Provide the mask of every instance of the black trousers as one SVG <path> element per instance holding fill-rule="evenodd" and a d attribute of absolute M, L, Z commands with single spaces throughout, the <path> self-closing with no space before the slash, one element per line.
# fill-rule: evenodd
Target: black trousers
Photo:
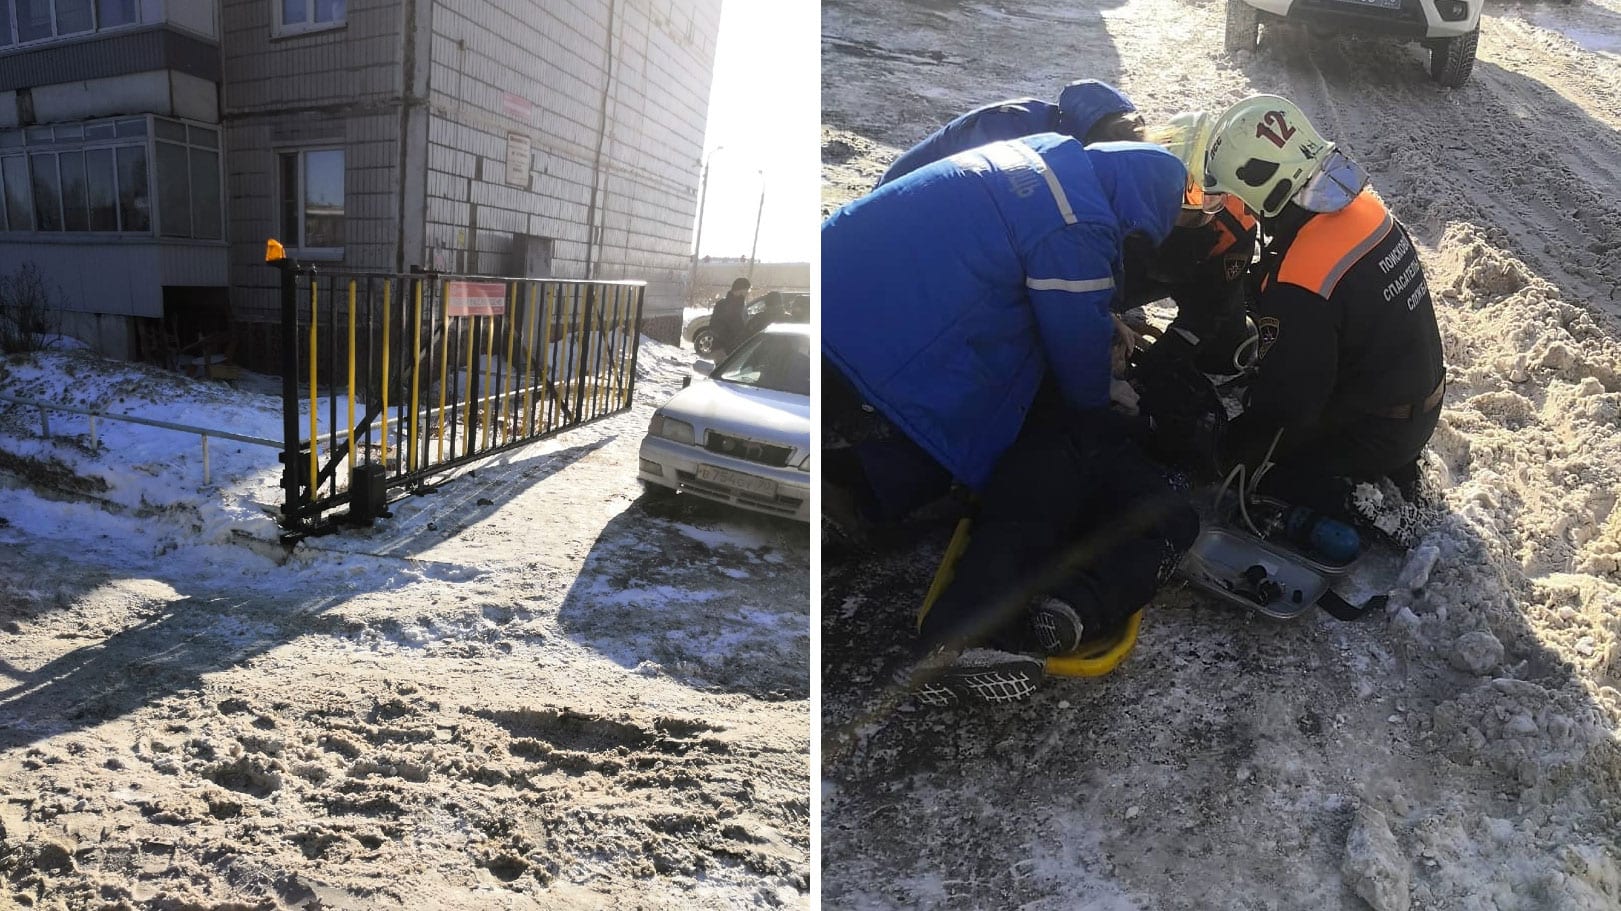
<path fill-rule="evenodd" d="M 957 564 L 952 583 L 932 607 L 922 625 L 919 649 L 923 654 L 943 644 L 966 648 L 981 643 L 1016 651 L 1034 651 L 1027 629 L 1026 609 L 1032 597 L 1054 596 L 1072 605 L 1082 618 L 1086 641 L 1117 632 L 1133 612 L 1145 605 L 1198 534 L 1198 515 L 1172 487 L 1164 472 L 1144 456 L 1128 433 L 1128 424 L 1106 410 L 1076 413 L 1044 389 L 1015 443 L 998 463 L 979 499 L 970 542 Z"/>
<path fill-rule="evenodd" d="M 1406 493 L 1417 484 L 1417 461 L 1438 423 L 1440 408 L 1403 420 L 1377 416 L 1348 415 L 1300 430 L 1285 430 L 1279 442 L 1281 452 L 1274 455 L 1275 464 L 1262 479 L 1257 492 L 1343 519 L 1355 519 L 1346 501 L 1355 483 L 1388 477 Z"/>
<path fill-rule="evenodd" d="M 897 521 L 912 511 L 950 492 L 953 480 L 949 471 L 884 417 L 863 402 L 858 392 L 832 363 L 824 357 L 822 377 L 822 483 L 837 486 L 852 494 L 864 521 L 882 523 Z"/>

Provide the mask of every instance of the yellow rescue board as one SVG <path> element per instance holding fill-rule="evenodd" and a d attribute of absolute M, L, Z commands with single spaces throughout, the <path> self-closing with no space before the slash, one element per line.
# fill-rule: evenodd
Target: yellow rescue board
<path fill-rule="evenodd" d="M 1140 609 L 1131 615 L 1123 629 L 1115 636 L 1084 644 L 1077 652 L 1066 655 L 1049 657 L 1046 662 L 1046 673 L 1050 675 L 1076 677 L 1093 677 L 1105 675 L 1115 669 L 1132 651 L 1136 643 L 1143 613 Z M 929 610 L 952 580 L 956 563 L 969 544 L 971 521 L 964 517 L 957 525 L 918 614 L 917 622 L 920 627 Z"/>

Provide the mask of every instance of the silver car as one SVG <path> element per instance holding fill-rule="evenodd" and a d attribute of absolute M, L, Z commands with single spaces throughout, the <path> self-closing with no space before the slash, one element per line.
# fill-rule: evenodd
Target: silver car
<path fill-rule="evenodd" d="M 779 312 L 769 313 L 766 309 L 769 293 L 745 304 L 745 337 L 767 324 L 778 322 L 807 322 L 809 318 L 809 293 L 791 293 L 782 293 Z M 706 312 L 696 316 L 683 327 L 682 341 L 691 344 L 695 353 L 706 358 L 712 354 L 714 347 L 714 335 L 710 327 L 713 312 Z"/>
<path fill-rule="evenodd" d="M 806 324 L 773 324 L 746 340 L 738 349 L 656 411 L 640 448 L 639 478 L 650 492 L 681 492 L 759 512 L 809 522 L 811 337 Z M 699 361 L 699 372 L 709 364 Z"/>

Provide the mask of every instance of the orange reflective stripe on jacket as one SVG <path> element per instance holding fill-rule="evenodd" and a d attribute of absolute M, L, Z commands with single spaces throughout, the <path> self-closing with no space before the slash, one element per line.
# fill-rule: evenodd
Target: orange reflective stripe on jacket
<path fill-rule="evenodd" d="M 1370 188 L 1365 190 L 1348 205 L 1337 212 L 1316 215 L 1303 226 L 1285 252 L 1276 276 L 1278 281 L 1304 288 L 1324 298 L 1330 297 L 1339 281 L 1352 266 L 1382 241 L 1394 226 L 1394 219 Z"/>
<path fill-rule="evenodd" d="M 1248 236 L 1255 228 L 1256 220 L 1242 200 L 1235 195 L 1229 194 L 1226 201 L 1224 214 L 1230 218 L 1217 217 L 1213 222 L 1218 233 L 1218 237 L 1210 252 L 1209 257 L 1220 256 L 1229 250 L 1240 239 L 1240 234 L 1235 234 L 1232 224 L 1236 223 L 1241 229 L 1244 236 Z"/>

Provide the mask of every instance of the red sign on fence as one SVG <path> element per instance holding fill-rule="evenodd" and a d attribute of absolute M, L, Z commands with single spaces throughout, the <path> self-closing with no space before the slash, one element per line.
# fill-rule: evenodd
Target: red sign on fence
<path fill-rule="evenodd" d="M 447 294 L 447 315 L 454 317 L 487 316 L 504 316 L 506 286 L 499 282 L 475 282 L 453 281 L 448 283 Z"/>

